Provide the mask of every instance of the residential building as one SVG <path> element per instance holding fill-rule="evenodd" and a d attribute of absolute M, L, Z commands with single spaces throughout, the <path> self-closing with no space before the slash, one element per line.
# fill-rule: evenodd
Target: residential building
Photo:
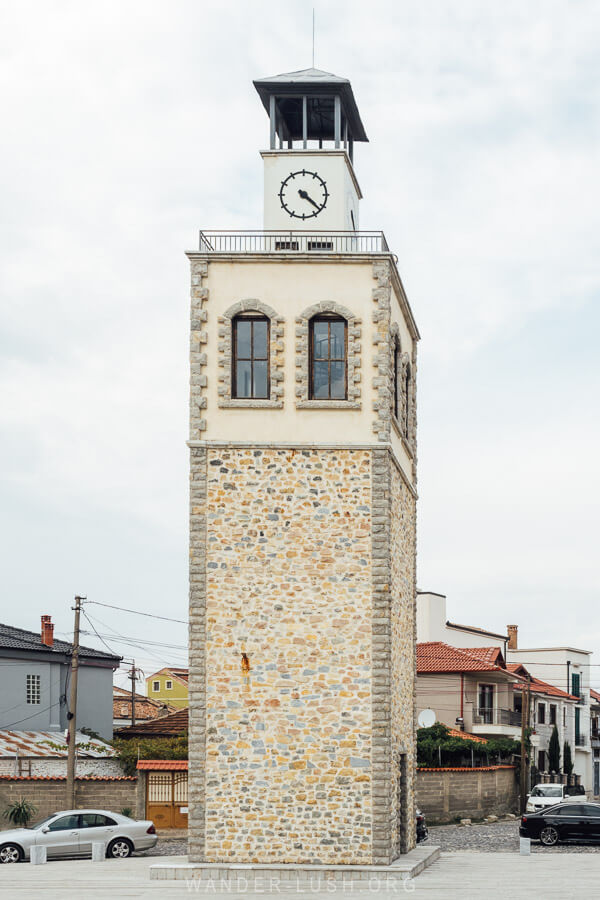
<path fill-rule="evenodd" d="M 159 700 L 155 700 L 135 692 L 134 702 L 135 722 L 139 723 L 163 716 L 176 710 L 174 706 L 170 706 Z M 119 728 L 126 727 L 132 724 L 132 698 L 130 690 L 117 686 L 113 686 L 113 728 Z"/>
<path fill-rule="evenodd" d="M 67 727 L 68 697 L 72 649 L 72 643 L 54 639 L 51 616 L 41 616 L 41 628 L 39 634 L 10 625 L 0 624 L 0 665 L 2 669 L 2 709 L 0 713 L 0 730 L 12 730 L 22 728 L 33 731 L 63 732 Z M 109 652 L 81 646 L 79 652 L 79 665 L 77 703 L 77 729 L 88 728 L 108 741 L 112 736 L 112 707 L 113 673 L 118 668 L 121 658 Z"/>
<path fill-rule="evenodd" d="M 494 632 L 479 626 L 461 625 L 447 619 L 447 599 L 445 595 L 433 592 L 417 591 L 417 641 L 421 643 L 442 641 L 454 647 L 463 648 L 499 646 L 505 658 L 509 638 L 508 634 Z"/>
<path fill-rule="evenodd" d="M 547 682 L 577 698 L 577 702 L 564 710 L 566 732 L 572 736 L 571 745 L 575 774 L 579 775 L 586 790 L 591 792 L 593 788 L 593 760 L 591 743 L 590 698 L 589 676 L 591 659 L 591 652 L 567 646 L 549 648 L 531 647 L 522 648 L 518 646 L 516 625 L 507 653 L 508 661 L 512 663 L 522 663 L 532 675 Z"/>
<path fill-rule="evenodd" d="M 600 692 L 590 688 L 590 723 L 591 729 L 590 736 L 593 759 L 593 776 L 591 789 L 595 798 L 600 797 Z"/>
<path fill-rule="evenodd" d="M 440 641 L 417 643 L 417 711 L 432 709 L 438 721 L 450 728 L 458 728 L 473 735 L 487 737 L 502 736 L 518 740 L 521 733 L 521 711 L 515 709 L 513 686 L 518 678 L 508 671 L 500 647 L 474 648 L 457 648 Z"/>
<path fill-rule="evenodd" d="M 551 684 L 533 676 L 525 666 L 519 663 L 508 663 L 507 667 L 510 672 L 520 677 L 523 681 L 514 683 L 514 701 L 515 709 L 521 710 L 524 696 L 529 692 L 530 700 L 530 710 L 529 725 L 532 730 L 530 735 L 531 749 L 530 765 L 540 772 L 549 772 L 549 743 L 554 728 L 556 724 L 561 750 L 561 761 L 565 741 L 569 741 L 570 747 L 575 748 L 575 711 L 580 699 Z"/>
<path fill-rule="evenodd" d="M 311 68 L 254 82 L 269 119 L 269 148 L 264 152 L 264 232 L 201 232 L 199 249 L 187 253 L 191 265 L 190 522 L 190 861 L 385 865 L 415 845 L 415 745 L 416 351 L 419 334 L 393 255 L 382 233 L 359 231 L 360 190 L 353 160 L 356 143 L 367 139 L 349 80 Z"/>
<path fill-rule="evenodd" d="M 189 702 L 188 693 L 189 669 L 180 667 L 165 667 L 146 678 L 147 697 L 170 707 L 179 708 L 187 707 Z"/>

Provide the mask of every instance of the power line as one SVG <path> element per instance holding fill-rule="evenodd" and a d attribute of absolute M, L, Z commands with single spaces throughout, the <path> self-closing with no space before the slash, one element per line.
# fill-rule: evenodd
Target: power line
<path fill-rule="evenodd" d="M 118 606 L 104 603 L 97 601 L 86 601 L 90 604 L 100 605 L 104 607 L 152 618 L 187 625 L 190 623 L 186 620 L 181 620 L 140 611 L 129 608 L 125 608 Z"/>

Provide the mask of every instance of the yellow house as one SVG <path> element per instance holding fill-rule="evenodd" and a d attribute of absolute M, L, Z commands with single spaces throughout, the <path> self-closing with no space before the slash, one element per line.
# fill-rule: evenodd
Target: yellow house
<path fill-rule="evenodd" d="M 186 708 L 188 704 L 188 682 L 189 670 L 185 668 L 166 667 L 146 678 L 147 697 L 166 703 L 175 708 Z"/>

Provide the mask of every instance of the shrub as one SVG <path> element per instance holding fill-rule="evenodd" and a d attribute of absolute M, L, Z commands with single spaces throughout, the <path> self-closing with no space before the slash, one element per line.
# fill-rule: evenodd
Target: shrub
<path fill-rule="evenodd" d="M 21 798 L 6 807 L 3 814 L 4 818 L 8 819 L 12 824 L 18 827 L 24 827 L 28 824 L 32 817 L 37 811 L 37 807 L 29 803 L 25 798 Z"/>

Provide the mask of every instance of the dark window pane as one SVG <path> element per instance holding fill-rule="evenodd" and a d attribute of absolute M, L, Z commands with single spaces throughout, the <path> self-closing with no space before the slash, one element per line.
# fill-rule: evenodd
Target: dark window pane
<path fill-rule="evenodd" d="M 331 362 L 331 388 L 330 395 L 332 399 L 345 399 L 346 394 L 345 375 L 345 362 Z"/>
<path fill-rule="evenodd" d="M 254 379 L 254 389 L 253 396 L 254 398 L 265 399 L 268 397 L 267 386 L 267 361 L 265 360 L 254 361 L 253 367 Z"/>
<path fill-rule="evenodd" d="M 329 355 L 329 323 L 325 321 L 315 321 L 313 324 L 313 355 L 315 359 L 327 359 Z"/>
<path fill-rule="evenodd" d="M 236 352 L 238 359 L 240 358 L 249 359 L 251 355 L 251 321 L 245 321 L 241 319 L 236 320 Z"/>
<path fill-rule="evenodd" d="M 331 321 L 330 326 L 331 331 L 330 348 L 331 358 L 336 359 L 345 359 L 345 323 L 342 321 Z"/>
<path fill-rule="evenodd" d="M 77 829 L 79 826 L 79 814 L 72 814 L 72 815 L 61 817 L 49 826 L 49 831 L 59 831 L 71 829 Z"/>
<path fill-rule="evenodd" d="M 267 332 L 268 330 L 266 321 L 255 321 L 253 324 L 253 339 L 254 337 L 253 352 L 254 358 L 265 359 L 267 358 Z"/>
<path fill-rule="evenodd" d="M 239 398 L 249 398 L 252 396 L 251 391 L 252 382 L 251 367 L 251 361 L 239 361 L 238 359 L 236 373 L 236 396 Z"/>
<path fill-rule="evenodd" d="M 329 366 L 328 362 L 315 361 L 313 367 L 313 397 L 316 399 L 329 399 L 329 395 L 328 372 Z"/>

